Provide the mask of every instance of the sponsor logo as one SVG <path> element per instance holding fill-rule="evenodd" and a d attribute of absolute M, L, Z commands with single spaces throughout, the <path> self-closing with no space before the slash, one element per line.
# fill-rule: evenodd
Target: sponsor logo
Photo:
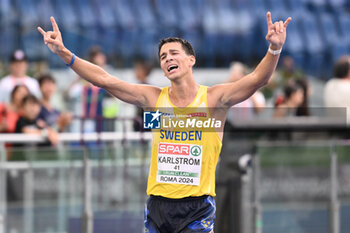
<path fill-rule="evenodd" d="M 177 155 L 190 155 L 190 145 L 172 144 L 164 143 L 160 143 L 159 146 L 159 151 L 158 149 L 159 154 Z"/>
<path fill-rule="evenodd" d="M 193 146 L 190 151 L 191 153 L 191 155 L 195 156 L 199 156 L 201 153 L 201 148 L 198 146 Z"/>

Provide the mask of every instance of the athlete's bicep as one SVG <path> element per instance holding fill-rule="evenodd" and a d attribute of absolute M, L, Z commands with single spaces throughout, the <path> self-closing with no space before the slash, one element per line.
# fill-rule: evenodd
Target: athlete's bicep
<path fill-rule="evenodd" d="M 136 105 L 142 107 L 146 107 L 155 105 L 160 92 L 160 88 L 154 86 L 142 84 L 132 84 L 116 78 L 112 77 L 113 78 L 109 78 L 109 83 L 105 85 L 105 89 L 114 96 L 119 99 L 128 103 Z"/>
<path fill-rule="evenodd" d="M 210 93 L 212 98 L 216 101 L 215 106 L 220 107 L 229 107 L 241 102 L 248 98 L 260 87 L 256 79 L 253 74 L 250 74 L 235 82 L 215 85 L 216 86 L 211 87 Z"/>

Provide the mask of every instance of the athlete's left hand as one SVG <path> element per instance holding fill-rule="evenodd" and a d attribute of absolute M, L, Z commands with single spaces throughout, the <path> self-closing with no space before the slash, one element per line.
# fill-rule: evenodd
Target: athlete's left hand
<path fill-rule="evenodd" d="M 276 22 L 272 23 L 271 17 L 271 13 L 269 12 L 268 11 L 266 16 L 267 20 L 268 31 L 265 39 L 271 43 L 271 49 L 276 50 L 277 50 L 281 49 L 286 39 L 286 30 L 288 25 L 292 19 L 289 17 L 285 22 L 281 21 Z"/>

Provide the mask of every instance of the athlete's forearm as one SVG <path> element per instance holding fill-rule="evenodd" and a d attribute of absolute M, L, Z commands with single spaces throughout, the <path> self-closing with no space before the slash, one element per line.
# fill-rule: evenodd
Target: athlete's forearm
<path fill-rule="evenodd" d="M 79 76 L 92 83 L 97 86 L 104 88 L 106 87 L 108 83 L 108 79 L 110 78 L 109 74 L 102 69 L 102 68 L 76 56 L 73 64 L 71 67 Z M 71 62 L 74 54 L 67 49 L 65 47 L 63 50 L 58 53 L 58 55 L 66 64 L 70 64 Z"/>
<path fill-rule="evenodd" d="M 279 59 L 279 55 L 274 55 L 268 52 L 253 72 L 249 74 L 237 81 L 232 83 L 223 84 L 214 86 L 211 89 L 210 94 L 213 100 L 217 99 L 217 102 L 214 101 L 214 106 L 221 106 L 230 107 L 238 103 L 243 101 L 253 95 L 256 91 L 267 83 L 275 70 Z M 274 50 L 278 50 L 276 48 L 272 47 L 270 48 Z"/>
<path fill-rule="evenodd" d="M 146 85 L 140 84 L 131 84 L 115 77 L 110 75 L 98 66 L 91 63 L 83 59 L 76 57 L 75 56 L 75 60 L 71 67 L 78 75 L 93 84 L 106 90 L 111 94 L 117 98 L 128 103 L 137 105 L 141 107 L 146 106 L 155 106 L 155 103 L 160 92 L 160 89 L 153 86 Z M 59 56 L 66 64 L 71 64 L 73 55 L 68 49 L 64 48 L 57 53 Z"/>
<path fill-rule="evenodd" d="M 257 86 L 261 87 L 267 84 L 273 73 L 276 69 L 280 55 L 274 55 L 269 52 L 265 55 L 265 56 L 255 69 L 252 74 L 254 77 L 256 81 Z M 271 50 L 279 50 L 279 48 L 276 48 L 270 45 Z"/>

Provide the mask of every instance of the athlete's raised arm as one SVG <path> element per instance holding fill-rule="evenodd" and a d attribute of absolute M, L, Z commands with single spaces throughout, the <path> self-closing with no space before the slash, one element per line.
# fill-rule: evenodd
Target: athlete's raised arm
<path fill-rule="evenodd" d="M 269 50 L 265 56 L 253 72 L 247 75 L 241 79 L 237 81 L 232 83 L 216 85 L 208 89 L 209 101 L 213 107 L 229 107 L 243 101 L 249 97 L 257 90 L 268 82 L 271 76 L 275 70 L 279 59 L 279 55 L 286 38 L 286 30 L 291 18 L 289 17 L 285 22 L 281 21 L 272 23 L 271 17 L 271 13 L 267 11 L 267 23 L 268 31 L 266 36 L 266 40 L 270 43 Z"/>
<path fill-rule="evenodd" d="M 39 32 L 43 35 L 44 42 L 52 52 L 58 55 L 67 65 L 72 63 L 71 68 L 81 77 L 95 85 L 105 89 L 116 97 L 126 102 L 143 107 L 150 107 L 154 106 L 160 92 L 160 88 L 148 85 L 136 84 L 131 84 L 112 76 L 99 67 L 91 63 L 76 56 L 73 59 L 73 53 L 71 52 L 64 46 L 60 30 L 54 18 L 50 17 L 53 29 L 53 31 L 45 31 L 40 27 L 38 27 Z"/>

